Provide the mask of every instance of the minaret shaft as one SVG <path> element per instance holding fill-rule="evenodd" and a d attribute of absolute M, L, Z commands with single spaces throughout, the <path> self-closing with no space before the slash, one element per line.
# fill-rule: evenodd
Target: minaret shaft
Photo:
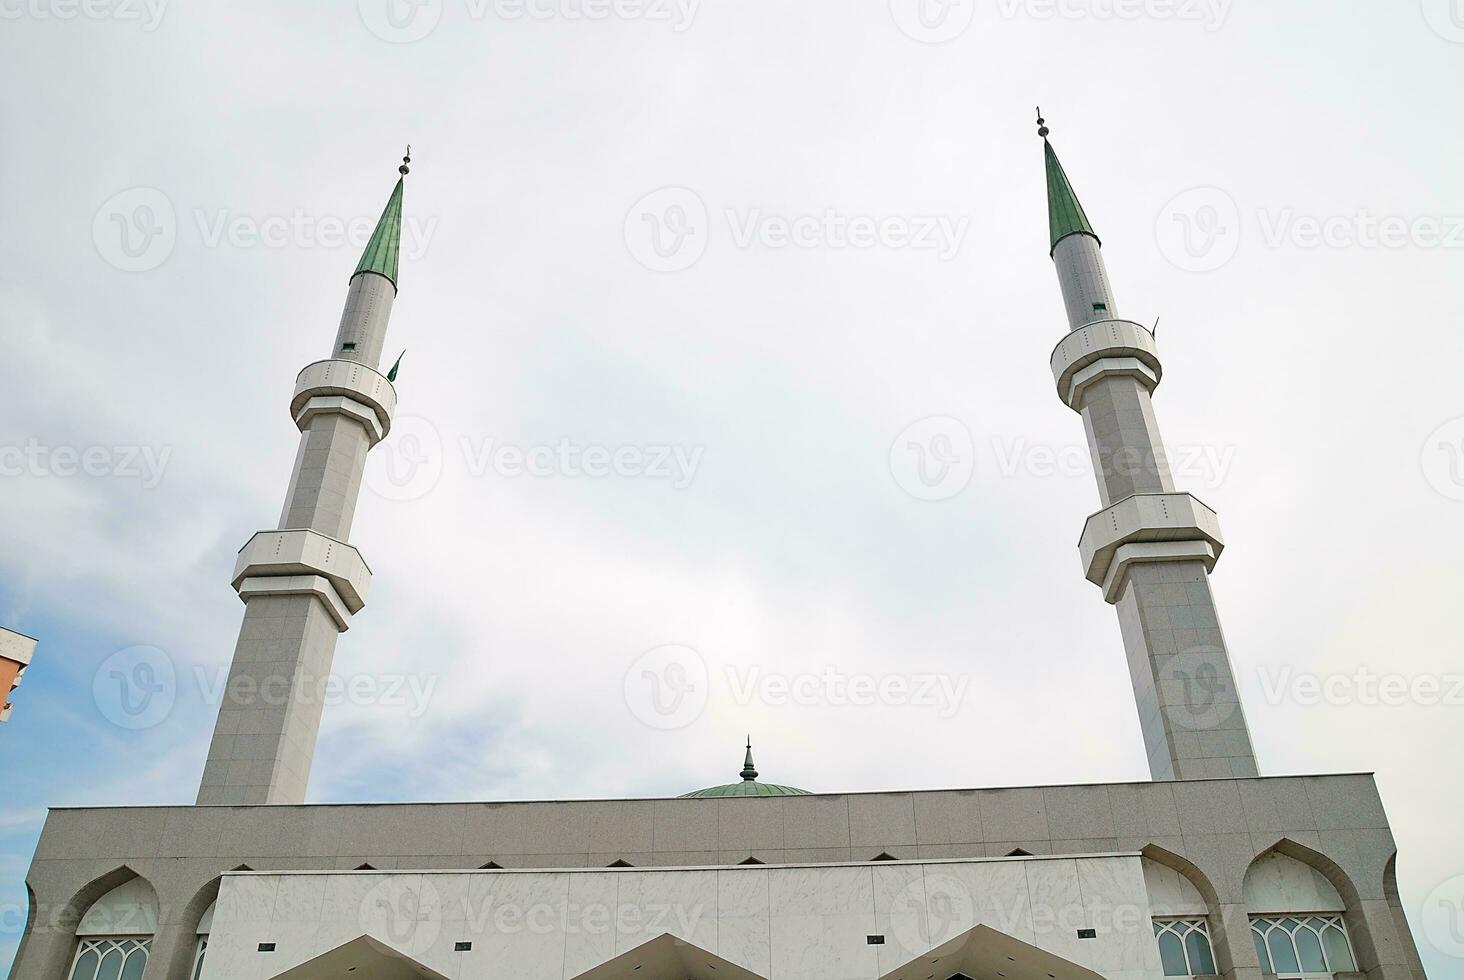
<path fill-rule="evenodd" d="M 343 415 L 320 415 L 313 419 L 302 435 L 279 527 L 283 529 L 310 528 L 336 540 L 346 540 L 349 535 L 368 453 L 372 444 L 366 427 L 359 421 Z"/>
<path fill-rule="evenodd" d="M 1056 267 L 1070 326 L 1074 330 L 1088 323 L 1100 320 L 1119 319 L 1118 309 L 1102 257 L 1100 243 L 1096 237 L 1083 233 L 1072 233 L 1059 240 L 1053 249 L 1052 257 Z"/>
<path fill-rule="evenodd" d="M 337 640 L 363 606 L 371 572 L 348 541 L 369 450 L 388 433 L 396 400 L 393 387 L 378 369 L 395 295 L 402 192 L 399 180 L 351 283 L 330 358 L 307 366 L 298 377 L 290 409 L 302 436 L 277 530 L 257 533 L 240 552 L 233 582 L 246 606 L 197 800 L 199 804 L 292 804 L 304 802 Z"/>
<path fill-rule="evenodd" d="M 396 295 L 396 289 L 391 280 L 382 275 L 371 273 L 361 273 L 352 278 L 332 357 L 345 360 L 357 361 L 377 369 L 381 362 L 387 327 Z"/>
<path fill-rule="evenodd" d="M 1140 324 L 1119 319 L 1098 239 L 1049 142 L 1045 144 L 1051 249 L 1070 329 L 1051 357 L 1060 397 L 1082 416 L 1104 510 L 1089 518 L 1080 545 L 1088 576 L 1117 608 L 1151 774 L 1157 780 L 1257 775 L 1254 754 L 1208 576 L 1223 548 L 1215 513 L 1189 494 L 1176 491 L 1151 397 L 1163 374 L 1153 334 Z"/>
<path fill-rule="evenodd" d="M 1081 411 L 1102 502 L 1106 507 L 1136 493 L 1167 493 L 1175 490 L 1148 388 L 1132 377 L 1117 376 L 1099 379 L 1084 392 Z"/>

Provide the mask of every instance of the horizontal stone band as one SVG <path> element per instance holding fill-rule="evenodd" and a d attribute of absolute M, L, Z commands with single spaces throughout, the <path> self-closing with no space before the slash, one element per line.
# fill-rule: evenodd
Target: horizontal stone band
<path fill-rule="evenodd" d="M 320 575 L 296 575 L 292 576 L 255 576 L 243 578 L 236 586 L 241 599 L 245 601 L 258 596 L 275 595 L 286 596 L 307 595 L 319 598 L 341 632 L 348 631 L 352 621 L 352 614 L 335 588 L 329 580 Z"/>
<path fill-rule="evenodd" d="M 310 403 L 318 399 L 342 398 L 362 407 L 375 417 L 377 425 L 368 427 L 377 442 L 389 432 L 396 403 L 396 392 L 386 377 L 377 371 L 359 362 L 343 360 L 326 360 L 310 364 L 299 373 L 290 406 L 291 416 L 304 428 L 301 419 Z M 317 413 L 330 404 L 337 404 L 338 410 L 347 407 L 345 402 L 337 403 L 318 402 Z"/>
<path fill-rule="evenodd" d="M 1108 601 L 1116 602 L 1121 592 L 1125 570 L 1135 562 L 1198 559 L 1212 569 L 1224 547 L 1217 516 L 1213 510 L 1188 493 L 1133 494 L 1089 518 L 1078 545 L 1088 580 L 1103 588 Z"/>
<path fill-rule="evenodd" d="M 307 399 L 294 418 L 298 428 L 303 432 L 308 428 L 312 419 L 322 414 L 336 414 L 345 415 L 358 421 L 366 428 L 372 447 L 384 439 L 387 431 L 379 416 L 372 408 L 353 398 L 342 396 L 317 396 Z"/>
<path fill-rule="evenodd" d="M 334 588 L 346 610 L 354 614 L 363 608 L 371 580 L 371 573 L 355 547 L 307 528 L 257 532 L 239 552 L 232 583 L 237 591 L 245 580 L 266 577 L 321 576 Z"/>
<path fill-rule="evenodd" d="M 1162 379 L 1162 366 L 1157 354 L 1157 345 L 1153 334 L 1139 323 L 1122 320 L 1104 320 L 1088 324 L 1069 333 L 1055 346 L 1050 362 L 1060 398 L 1075 410 L 1081 410 L 1081 395 L 1087 386 L 1102 377 L 1123 374 L 1137 378 L 1152 391 Z"/>

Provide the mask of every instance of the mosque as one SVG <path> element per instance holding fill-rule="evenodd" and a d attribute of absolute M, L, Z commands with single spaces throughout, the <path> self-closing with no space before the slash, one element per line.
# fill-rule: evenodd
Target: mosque
<path fill-rule="evenodd" d="M 246 608 L 195 805 L 51 809 L 27 877 L 31 913 L 11 977 L 15 980 L 868 980 L 1157 980 L 1162 977 L 1412 980 L 1425 976 L 1397 891 L 1395 842 L 1371 774 L 1260 776 L 1209 579 L 1224 546 L 1216 512 L 1172 482 L 1151 397 L 1164 375 L 1153 331 L 1120 315 L 1097 235 L 1039 120 L 1045 163 L 1051 254 L 1069 322 L 1049 357 L 1057 397 L 1083 419 L 1102 506 L 1083 526 L 1079 548 L 1086 576 L 1116 610 L 1153 779 L 1136 783 L 827 794 L 762 781 L 749 743 L 736 781 L 669 799 L 350 805 L 304 803 L 322 708 L 320 698 L 261 700 L 248 694 L 276 684 L 295 691 L 330 673 L 337 640 L 364 607 L 373 573 L 349 538 L 367 454 L 391 432 L 397 392 L 379 364 L 399 284 L 398 253 L 409 157 L 349 285 L 342 318 L 328 355 L 299 372 L 288 407 L 302 436 L 278 527 L 257 532 L 240 550 L 232 582 Z"/>

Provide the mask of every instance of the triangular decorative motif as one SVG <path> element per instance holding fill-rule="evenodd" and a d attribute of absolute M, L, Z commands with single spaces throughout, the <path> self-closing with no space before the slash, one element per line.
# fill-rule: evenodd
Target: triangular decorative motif
<path fill-rule="evenodd" d="M 364 935 L 310 960 L 272 976 L 270 980 L 320 980 L 351 975 L 367 977 L 371 980 L 450 980 L 444 975 L 432 970 L 416 960 L 368 936 Z"/>
<path fill-rule="evenodd" d="M 698 946 L 664 933 L 659 937 L 592 968 L 573 976 L 572 980 L 660 980 L 665 977 L 680 980 L 767 980 L 764 976 L 717 956 Z"/>

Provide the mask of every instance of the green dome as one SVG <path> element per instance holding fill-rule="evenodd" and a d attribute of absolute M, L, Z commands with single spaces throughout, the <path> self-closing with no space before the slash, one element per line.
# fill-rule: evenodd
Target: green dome
<path fill-rule="evenodd" d="M 711 787 L 684 794 L 680 798 L 752 797 L 757 796 L 792 796 L 811 795 L 808 790 L 757 781 L 758 772 L 754 767 L 749 739 L 746 752 L 744 766 L 740 774 L 742 778 L 740 782 Z"/>
<path fill-rule="evenodd" d="M 735 797 L 764 796 L 792 796 L 811 795 L 807 790 L 774 784 L 757 782 L 756 780 L 745 780 L 741 782 L 711 787 L 684 794 L 680 798 Z"/>

